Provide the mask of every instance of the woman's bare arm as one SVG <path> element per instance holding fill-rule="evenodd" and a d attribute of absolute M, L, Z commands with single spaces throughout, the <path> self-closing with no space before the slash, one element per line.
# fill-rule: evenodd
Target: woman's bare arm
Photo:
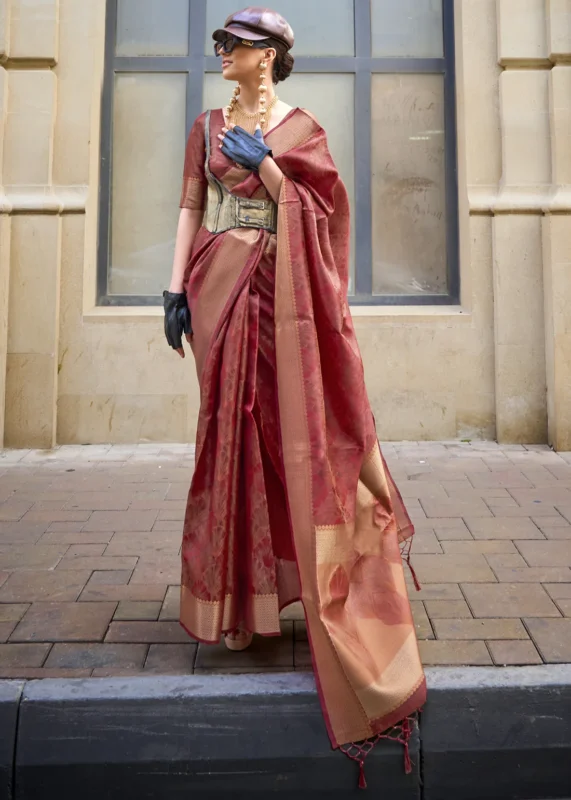
<path fill-rule="evenodd" d="M 202 224 L 203 215 L 204 211 L 198 211 L 182 208 L 180 213 L 177 231 L 173 267 L 171 280 L 169 291 L 179 293 L 183 291 L 183 282 L 184 274 L 195 238 Z"/>
<path fill-rule="evenodd" d="M 283 173 L 271 156 L 267 156 L 260 165 L 259 174 L 261 180 L 274 201 L 278 203 L 283 177 Z"/>

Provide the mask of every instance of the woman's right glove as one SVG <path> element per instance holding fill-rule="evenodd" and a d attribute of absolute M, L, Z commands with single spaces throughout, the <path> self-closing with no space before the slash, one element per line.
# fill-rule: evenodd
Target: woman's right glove
<path fill-rule="evenodd" d="M 164 318 L 164 325 L 165 335 L 168 343 L 173 349 L 178 350 L 182 347 L 182 333 L 188 334 L 192 335 L 191 318 L 185 293 L 174 293 L 164 290 L 163 292 L 165 317 Z"/>
<path fill-rule="evenodd" d="M 253 171 L 258 171 L 262 161 L 268 156 L 272 156 L 272 150 L 264 142 L 262 130 L 258 128 L 253 135 L 248 133 L 247 131 L 239 126 L 235 126 L 230 130 L 223 137 L 222 152 L 230 159 L 244 167 Z"/>

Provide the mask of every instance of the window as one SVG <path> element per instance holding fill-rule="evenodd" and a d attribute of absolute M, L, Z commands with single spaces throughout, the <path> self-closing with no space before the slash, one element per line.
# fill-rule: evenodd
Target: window
<path fill-rule="evenodd" d="M 289 104 L 310 108 L 326 129 L 332 154 L 348 189 L 352 208 L 351 304 L 444 304 L 458 302 L 459 287 L 454 70 L 453 0 L 277 0 L 271 5 L 288 19 L 296 34 L 294 74 L 277 88 L 278 95 Z M 98 296 L 101 305 L 158 305 L 171 272 L 185 141 L 191 124 L 204 108 L 225 106 L 233 88 L 220 77 L 220 61 L 212 55 L 211 32 L 241 5 L 234 0 L 108 0 L 106 69 L 103 101 Z"/>

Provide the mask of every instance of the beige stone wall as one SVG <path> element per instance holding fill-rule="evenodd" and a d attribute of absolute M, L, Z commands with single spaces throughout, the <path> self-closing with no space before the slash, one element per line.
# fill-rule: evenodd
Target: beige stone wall
<path fill-rule="evenodd" d="M 571 449 L 571 349 L 569 316 L 571 305 L 571 0 L 456 0 L 456 23 L 462 297 L 459 307 L 358 308 L 354 313 L 374 412 L 382 439 L 498 438 L 505 442 L 551 442 L 560 449 Z M 0 435 L 7 446 L 51 447 L 54 443 L 161 441 L 193 441 L 198 409 L 198 391 L 191 358 L 182 362 L 164 344 L 161 309 L 97 308 L 95 300 L 100 110 L 105 20 L 103 0 L 0 0 Z"/>
<path fill-rule="evenodd" d="M 0 0 L 0 165 L 0 410 L 0 436 L 6 446 L 50 447 L 55 443 L 80 442 L 188 441 L 193 438 L 198 406 L 198 394 L 191 357 L 183 363 L 164 346 L 161 310 L 95 308 L 95 269 L 97 237 L 100 101 L 103 72 L 105 5 L 103 0 Z"/>

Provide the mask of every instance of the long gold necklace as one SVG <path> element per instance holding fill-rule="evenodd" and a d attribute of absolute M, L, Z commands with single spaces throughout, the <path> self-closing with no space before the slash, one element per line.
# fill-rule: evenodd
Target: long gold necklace
<path fill-rule="evenodd" d="M 268 128 L 271 116 L 271 111 L 278 101 L 279 97 L 275 95 L 263 110 L 259 110 L 255 112 L 248 112 L 242 107 L 237 99 L 236 100 L 229 115 L 229 121 L 245 129 L 248 133 L 253 134 L 258 124 L 264 133 Z"/>
<path fill-rule="evenodd" d="M 263 58 L 259 65 L 260 70 L 259 101 L 259 110 L 255 112 L 248 112 L 243 109 L 238 100 L 240 93 L 240 84 L 235 88 L 231 99 L 226 109 L 226 115 L 228 122 L 238 125 L 246 130 L 249 134 L 254 134 L 257 126 L 259 125 L 263 133 L 268 129 L 272 109 L 278 101 L 278 97 L 276 94 L 268 104 L 266 97 L 268 92 L 268 88 L 266 84 L 268 63 Z"/>

